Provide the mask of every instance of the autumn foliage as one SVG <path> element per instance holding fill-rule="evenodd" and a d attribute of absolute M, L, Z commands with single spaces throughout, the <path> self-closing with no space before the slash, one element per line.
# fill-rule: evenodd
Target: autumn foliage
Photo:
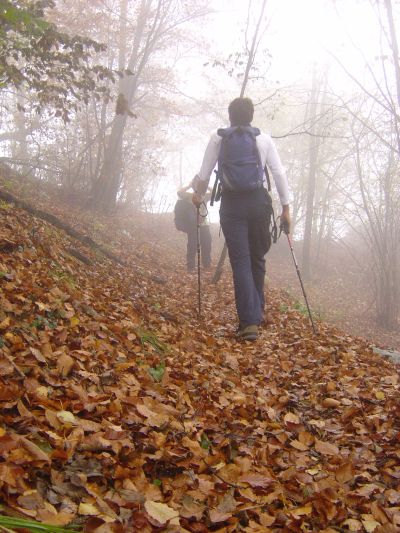
<path fill-rule="evenodd" d="M 174 241 L 159 238 L 174 232 L 172 220 L 158 224 L 151 217 L 95 219 L 53 206 L 52 212 L 111 249 L 125 267 L 69 237 L 66 233 L 6 202 L 0 204 L 0 491 L 4 514 L 24 517 L 59 526 L 69 525 L 88 532 L 276 532 L 362 532 L 389 533 L 400 531 L 400 409 L 398 368 L 372 352 L 367 342 L 319 322 L 319 336 L 313 336 L 308 320 L 278 288 L 269 288 L 268 321 L 256 343 L 238 343 L 235 338 L 235 313 L 229 271 L 215 287 L 203 276 L 203 318 L 196 315 L 197 292 L 196 277 L 184 273 L 184 258 L 175 248 Z"/>

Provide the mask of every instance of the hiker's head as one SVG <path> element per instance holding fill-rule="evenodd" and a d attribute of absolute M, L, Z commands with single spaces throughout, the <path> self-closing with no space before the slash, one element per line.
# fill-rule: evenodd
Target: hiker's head
<path fill-rule="evenodd" d="M 229 118 L 230 122 L 232 126 L 238 126 L 250 124 L 252 122 L 254 113 L 254 106 L 252 100 L 249 98 L 240 97 L 235 99 L 230 103 L 228 108 Z"/>

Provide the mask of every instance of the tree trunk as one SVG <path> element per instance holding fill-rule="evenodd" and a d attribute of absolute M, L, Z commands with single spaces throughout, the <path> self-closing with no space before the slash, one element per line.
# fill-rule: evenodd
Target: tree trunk
<path fill-rule="evenodd" d="M 114 119 L 110 135 L 106 144 L 103 163 L 98 180 L 95 183 L 92 191 L 91 206 L 100 211 L 106 212 L 110 211 L 114 208 L 121 182 L 122 158 L 122 141 L 130 107 L 138 85 L 138 78 L 148 57 L 145 49 L 141 61 L 139 61 L 140 50 L 140 46 L 144 33 L 146 22 L 150 14 L 151 0 L 142 0 L 139 11 L 138 19 L 132 51 L 127 68 L 127 72 L 122 79 L 120 85 L 120 92 L 118 101 L 122 103 L 122 109 L 117 109 L 117 113 Z M 121 9 L 121 25 L 125 24 L 126 14 L 123 17 L 123 12 L 125 5 L 125 0 L 122 0 Z M 122 51 L 120 51 L 120 59 L 121 61 Z"/>
<path fill-rule="evenodd" d="M 318 94 L 316 70 L 314 66 L 313 72 L 311 96 L 310 113 L 309 118 L 311 123 L 309 145 L 309 168 L 307 188 L 305 226 L 303 239 L 302 262 L 302 272 L 305 280 L 311 278 L 311 245 L 312 229 L 314 213 L 314 200 L 316 184 L 316 175 L 318 151 L 318 142 L 315 134 L 316 130 L 315 124 L 316 120 L 318 101 Z"/>
<path fill-rule="evenodd" d="M 260 14 L 255 31 L 253 36 L 251 48 L 248 57 L 245 71 L 240 93 L 240 97 L 244 96 L 245 91 L 248 81 L 250 69 L 254 62 L 256 51 L 257 40 L 260 27 L 266 4 L 266 0 L 264 0 L 261 9 Z M 227 255 L 227 246 L 225 241 L 215 272 L 211 281 L 214 285 L 220 280 L 223 270 L 224 263 L 226 259 Z"/>
<path fill-rule="evenodd" d="M 394 21 L 392 8 L 392 4 L 391 0 L 385 0 L 385 5 L 388 19 L 390 35 L 390 44 L 392 50 L 396 81 L 397 93 L 397 102 L 400 107 L 400 72 L 399 51 Z"/>
<path fill-rule="evenodd" d="M 17 94 L 15 103 L 17 107 L 14 112 L 14 116 L 15 132 L 13 142 L 11 143 L 12 153 L 12 158 L 18 161 L 27 161 L 29 158 L 28 131 L 25 114 L 22 109 L 23 103 L 23 99 L 21 94 Z M 28 171 L 31 173 L 31 170 Z"/>

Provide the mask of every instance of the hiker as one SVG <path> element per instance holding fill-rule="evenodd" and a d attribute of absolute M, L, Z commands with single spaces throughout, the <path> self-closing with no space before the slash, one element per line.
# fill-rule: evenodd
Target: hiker
<path fill-rule="evenodd" d="M 195 177 L 192 183 L 195 191 L 192 197 L 193 204 L 198 205 L 202 202 L 209 183 L 211 173 L 218 161 L 217 179 L 221 186 L 220 222 L 227 246 L 233 274 L 236 307 L 239 320 L 237 335 L 244 340 L 256 340 L 258 336 L 258 328 L 264 319 L 264 303 L 265 256 L 271 244 L 270 224 L 272 213 L 272 200 L 264 185 L 265 175 L 264 168 L 267 164 L 274 178 L 282 207 L 280 218 L 282 230 L 290 232 L 289 189 L 286 175 L 275 146 L 270 136 L 251 126 L 254 112 L 254 107 L 251 99 L 241 97 L 233 100 L 228 107 L 230 127 L 219 130 L 211 136 L 204 155 L 200 171 Z"/>
<path fill-rule="evenodd" d="M 197 245 L 197 210 L 192 201 L 193 193 L 187 191 L 193 186 L 190 184 L 178 190 L 177 193 L 179 199 L 175 207 L 175 224 L 178 230 L 183 231 L 187 234 L 187 252 L 186 256 L 187 272 L 195 272 Z M 200 205 L 200 218 L 199 216 L 200 227 L 199 236 L 200 234 L 201 264 L 205 270 L 211 270 L 211 254 L 212 240 L 207 212 L 206 204 L 209 200 L 211 195 L 207 189 Z"/>

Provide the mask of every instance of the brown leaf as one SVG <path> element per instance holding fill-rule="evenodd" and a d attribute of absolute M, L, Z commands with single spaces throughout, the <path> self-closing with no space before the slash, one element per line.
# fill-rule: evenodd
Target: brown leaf
<path fill-rule="evenodd" d="M 210 510 L 209 515 L 210 519 L 212 523 L 216 523 L 223 522 L 227 520 L 232 517 L 232 512 L 224 512 L 217 508 Z"/>
<path fill-rule="evenodd" d="M 30 441 L 26 438 L 22 436 L 15 436 L 20 445 L 24 447 L 34 459 L 39 461 L 50 462 L 50 459 L 48 455 L 40 449 L 37 445 Z"/>
<path fill-rule="evenodd" d="M 21 399 L 19 399 L 17 403 L 17 408 L 19 413 L 21 417 L 29 418 L 33 418 L 33 416 L 31 412 L 27 409 Z"/>
<path fill-rule="evenodd" d="M 304 444 L 299 441 L 299 440 L 296 439 L 290 442 L 290 444 L 291 446 L 300 451 L 307 451 L 308 449 L 308 447 Z"/>
<path fill-rule="evenodd" d="M 338 482 L 341 483 L 346 483 L 353 480 L 354 478 L 354 469 L 352 464 L 350 463 L 345 463 L 338 468 L 337 468 L 335 472 L 335 476 Z"/>
<path fill-rule="evenodd" d="M 194 518 L 200 520 L 205 509 L 205 505 L 195 501 L 195 499 L 191 496 L 186 494 L 182 498 L 182 507 L 180 510 L 180 516 L 187 518 Z"/>
<path fill-rule="evenodd" d="M 46 358 L 42 355 L 42 352 L 38 349 L 33 347 L 29 347 L 31 352 L 37 360 L 39 362 L 43 363 L 47 363 L 47 362 Z"/>
<path fill-rule="evenodd" d="M 64 353 L 60 356 L 59 357 L 57 361 L 57 368 L 61 376 L 66 377 L 69 375 L 74 365 L 74 359 L 70 356 L 69 355 Z"/>
<path fill-rule="evenodd" d="M 338 455 L 339 453 L 339 448 L 334 444 L 316 439 L 315 440 L 315 450 L 319 453 L 323 455 Z"/>
<path fill-rule="evenodd" d="M 323 399 L 322 404 L 325 407 L 336 408 L 340 406 L 341 404 L 341 402 L 333 398 L 328 398 L 330 397 Z"/>
<path fill-rule="evenodd" d="M 274 481 L 271 477 L 264 475 L 256 473 L 247 473 L 239 478 L 238 482 L 244 483 L 248 483 L 251 487 L 258 488 L 266 488 L 271 485 Z"/>
<path fill-rule="evenodd" d="M 62 511 L 55 513 L 46 509 L 39 509 L 36 515 L 36 519 L 47 524 L 55 526 L 65 526 L 71 523 L 75 519 L 75 514 L 70 513 Z"/>

